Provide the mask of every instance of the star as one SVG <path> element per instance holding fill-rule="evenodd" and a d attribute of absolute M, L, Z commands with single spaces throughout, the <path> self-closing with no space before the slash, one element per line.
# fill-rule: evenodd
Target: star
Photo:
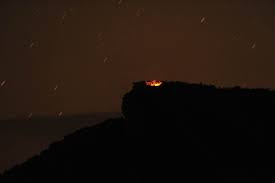
<path fill-rule="evenodd" d="M 28 116 L 28 119 L 32 118 L 33 114 L 34 113 L 30 113 Z"/>
<path fill-rule="evenodd" d="M 123 0 L 119 0 L 118 3 L 118 5 L 121 5 L 123 2 Z"/>
<path fill-rule="evenodd" d="M 106 63 L 108 61 L 108 57 L 105 57 L 104 59 L 104 63 Z"/>
<path fill-rule="evenodd" d="M 58 86 L 57 84 L 54 88 L 54 91 L 57 91 L 58 87 Z"/>
<path fill-rule="evenodd" d="M 34 42 L 32 42 L 29 47 L 32 48 L 34 46 Z"/>
<path fill-rule="evenodd" d="M 60 118 L 63 114 L 63 112 L 59 112 L 58 115 Z"/>
<path fill-rule="evenodd" d="M 201 21 L 200 22 L 200 23 L 204 23 L 206 19 L 205 17 L 202 17 Z"/>
<path fill-rule="evenodd" d="M 0 85 L 2 88 L 6 83 L 6 81 L 2 81 Z"/>
<path fill-rule="evenodd" d="M 256 48 L 256 43 L 254 43 L 251 48 L 254 49 Z"/>

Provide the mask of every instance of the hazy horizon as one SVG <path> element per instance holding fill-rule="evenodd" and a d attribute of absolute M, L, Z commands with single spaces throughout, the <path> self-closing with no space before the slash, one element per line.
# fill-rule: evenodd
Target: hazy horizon
<path fill-rule="evenodd" d="M 27 120 L 29 119 L 21 120 L 6 120 L 0 121 L 0 132 L 1 136 L 0 141 L 0 174 L 6 169 L 12 168 L 16 164 L 21 163 L 30 158 L 36 154 L 38 154 L 41 150 L 46 149 L 49 144 L 55 141 L 60 140 L 66 135 L 70 134 L 76 130 L 84 127 L 89 126 L 102 122 L 107 119 L 120 116 L 120 113 L 94 113 L 89 116 L 72 117 L 46 118 L 35 119 Z"/>

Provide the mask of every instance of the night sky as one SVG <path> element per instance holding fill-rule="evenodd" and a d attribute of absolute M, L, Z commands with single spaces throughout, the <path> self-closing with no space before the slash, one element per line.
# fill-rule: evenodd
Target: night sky
<path fill-rule="evenodd" d="M 275 33 L 275 0 L 219 0 L 215 1 L 197 0 L 102 0 L 80 1 L 8 0 L 1 0 L 0 8 L 0 119 L 45 115 L 55 116 L 80 113 L 120 111 L 121 99 L 125 92 L 129 90 L 133 81 L 154 79 L 163 80 L 177 80 L 189 82 L 200 82 L 214 84 L 220 86 L 237 86 L 275 88 Z"/>

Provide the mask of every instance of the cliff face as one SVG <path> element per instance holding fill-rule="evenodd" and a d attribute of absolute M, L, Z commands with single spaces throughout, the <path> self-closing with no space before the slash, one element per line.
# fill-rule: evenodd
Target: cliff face
<path fill-rule="evenodd" d="M 275 92 L 273 91 L 262 89 L 242 89 L 237 87 L 233 88 L 217 88 L 211 85 L 194 84 L 190 84 L 178 82 L 164 82 L 161 86 L 157 87 L 148 86 L 142 81 L 140 82 L 134 83 L 133 89 L 124 96 L 122 106 L 123 115 L 130 120 L 139 120 L 143 121 L 150 120 L 156 121 L 160 120 L 159 122 L 164 121 L 163 119 L 168 119 L 172 122 L 165 121 L 165 126 L 175 125 L 174 121 L 180 121 L 179 125 L 184 126 L 195 125 L 193 121 L 197 121 L 199 126 L 229 127 L 244 128 L 249 127 L 249 125 L 261 125 L 265 123 L 267 125 L 272 124 L 274 120 Z M 187 121 L 192 120 L 192 124 Z"/>
<path fill-rule="evenodd" d="M 240 164 L 244 165 L 259 166 L 265 167 L 265 163 L 271 166 L 274 161 L 273 151 L 270 146 L 274 141 L 274 129 L 273 124 L 275 121 L 274 111 L 275 101 L 275 92 L 264 89 L 243 89 L 238 87 L 232 88 L 216 88 L 215 86 L 198 84 L 190 84 L 178 82 L 163 82 L 162 86 L 156 87 L 147 86 L 144 81 L 134 83 L 133 89 L 124 96 L 122 107 L 123 114 L 131 123 L 134 134 L 150 134 L 154 129 L 154 133 L 164 136 L 171 136 L 180 137 L 190 135 L 193 139 L 197 139 L 197 143 L 205 147 L 215 154 L 216 163 L 220 166 L 224 163 L 231 166 Z"/>

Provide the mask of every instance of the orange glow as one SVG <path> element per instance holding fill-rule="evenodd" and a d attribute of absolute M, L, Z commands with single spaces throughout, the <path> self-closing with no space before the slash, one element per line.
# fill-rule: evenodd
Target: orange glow
<path fill-rule="evenodd" d="M 153 80 L 151 81 L 146 81 L 146 85 L 151 86 L 159 86 L 163 83 L 161 81 Z"/>

